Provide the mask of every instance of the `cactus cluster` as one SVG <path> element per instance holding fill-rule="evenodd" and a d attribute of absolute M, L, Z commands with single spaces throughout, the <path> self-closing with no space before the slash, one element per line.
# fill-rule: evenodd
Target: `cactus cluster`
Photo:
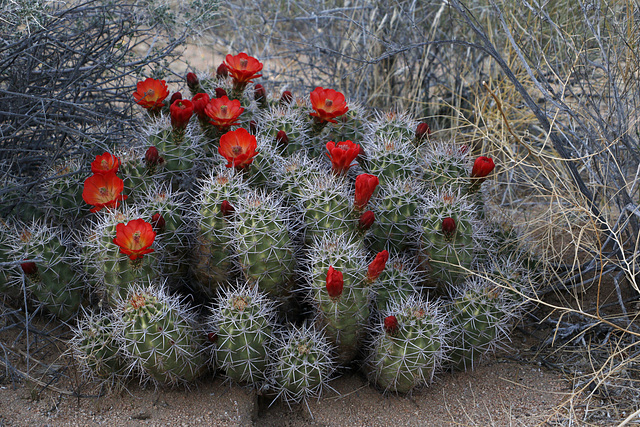
<path fill-rule="evenodd" d="M 431 137 L 428 126 L 400 112 L 372 113 L 333 89 L 318 88 L 302 99 L 289 92 L 269 93 L 256 81 L 263 66 L 258 60 L 243 53 L 229 56 L 213 75 L 188 73 L 186 83 L 191 99 L 170 91 L 165 81 L 149 79 L 139 82 L 133 97 L 142 114 L 140 134 L 112 153 L 97 153 L 89 174 L 72 174 L 83 165 L 63 165 L 46 191 L 55 194 L 55 203 L 44 209 L 43 220 L 24 221 L 13 217 L 0 223 L 0 261 L 12 267 L 0 270 L 0 292 L 16 298 L 22 278 L 30 297 L 54 315 L 68 321 L 81 311 L 70 347 L 89 375 L 117 382 L 134 376 L 143 381 L 172 385 L 192 382 L 208 371 L 220 371 L 229 379 L 295 403 L 319 395 L 340 366 L 361 367 L 384 392 L 406 393 L 430 383 L 441 369 L 470 369 L 504 339 L 527 297 L 526 278 L 536 266 L 525 251 L 503 251 L 506 244 L 517 246 L 516 239 L 486 218 L 481 185 L 493 170 L 493 160 L 482 156 L 472 161 L 469 147 Z"/>

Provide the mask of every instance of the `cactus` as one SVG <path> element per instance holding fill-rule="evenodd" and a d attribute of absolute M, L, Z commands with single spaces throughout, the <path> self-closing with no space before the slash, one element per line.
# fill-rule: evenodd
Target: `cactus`
<path fill-rule="evenodd" d="M 294 249 L 289 233 L 287 213 L 282 205 L 282 199 L 274 195 L 269 195 L 262 191 L 250 190 L 238 199 L 231 221 L 233 230 L 233 245 L 241 271 L 245 279 L 273 297 L 282 297 L 288 294 L 292 279 L 295 266 Z"/>
<path fill-rule="evenodd" d="M 46 225 L 43 221 L 35 220 L 27 224 L 17 223 L 16 231 L 18 238 L 12 241 L 13 245 L 10 251 L 10 257 L 16 260 L 26 260 L 20 265 L 25 277 L 28 290 L 49 312 L 64 320 L 70 319 L 78 312 L 86 297 L 84 286 L 79 273 L 74 264 L 74 259 L 71 253 L 71 239 L 61 228 Z"/>
<path fill-rule="evenodd" d="M 495 284 L 481 277 L 477 276 L 467 279 L 461 287 L 452 293 L 449 309 L 450 322 L 452 326 L 452 346 L 448 355 L 450 368 L 464 370 L 473 369 L 480 359 L 494 350 L 501 340 L 507 336 L 507 327 L 516 312 L 517 305 L 505 294 L 504 290 Z"/>
<path fill-rule="evenodd" d="M 468 148 L 465 144 L 461 146 L 450 142 L 434 142 L 424 144 L 421 152 L 421 160 L 420 165 L 422 172 L 422 177 L 424 181 L 431 189 L 435 189 L 443 187 L 462 188 L 468 183 L 468 174 L 469 162 L 467 158 Z"/>
<path fill-rule="evenodd" d="M 386 392 L 408 393 L 417 387 L 429 384 L 442 363 L 444 355 L 448 347 L 446 318 L 439 304 L 427 301 L 417 294 L 401 299 L 392 299 L 382 314 L 382 318 L 373 325 L 371 351 L 367 364 L 371 380 Z"/>
<path fill-rule="evenodd" d="M 201 376 L 206 370 L 206 358 L 204 352 L 203 334 L 196 326 L 197 322 L 193 313 L 178 297 L 168 295 L 162 286 L 134 284 L 130 286 L 126 298 L 121 298 L 115 303 L 114 312 L 115 317 L 114 326 L 117 332 L 117 338 L 123 347 L 126 357 L 131 360 L 132 368 L 140 372 L 143 381 L 150 380 L 161 384 L 174 385 L 191 382 Z"/>
<path fill-rule="evenodd" d="M 328 387 L 328 383 L 335 370 L 335 364 L 331 358 L 332 349 L 322 333 L 318 331 L 310 324 L 304 324 L 299 327 L 293 326 L 276 339 L 274 355 L 269 368 L 270 378 L 270 386 L 287 404 L 304 402 L 309 398 L 320 396 L 324 388 Z"/>
<path fill-rule="evenodd" d="M 84 202 L 82 199 L 82 184 L 78 179 L 78 172 L 82 170 L 84 158 L 80 160 L 72 160 L 53 168 L 45 173 L 47 180 L 42 188 L 44 198 L 50 201 L 47 205 L 49 209 L 47 215 L 56 217 L 57 223 L 67 222 L 72 223 L 78 220 L 82 215 L 87 213 Z"/>
<path fill-rule="evenodd" d="M 396 299 L 405 299 L 421 290 L 424 272 L 420 270 L 419 266 L 415 260 L 415 257 L 408 254 L 396 255 L 389 259 L 385 269 L 373 284 L 375 296 L 375 305 L 379 311 L 384 311 L 392 297 Z"/>
<path fill-rule="evenodd" d="M 144 215 L 136 207 L 124 206 L 117 211 L 102 211 L 90 218 L 85 230 L 79 238 L 80 248 L 77 257 L 85 272 L 85 279 L 92 284 L 99 297 L 107 301 L 114 301 L 118 296 L 125 297 L 129 285 L 141 280 L 150 281 L 161 276 L 162 272 L 158 252 L 150 253 L 141 258 L 133 259 L 124 253 L 114 241 L 118 234 L 117 231 L 119 224 L 123 225 L 139 219 L 143 219 Z M 157 247 L 159 243 L 155 242 L 154 247 Z"/>
<path fill-rule="evenodd" d="M 219 303 L 212 308 L 212 313 L 208 322 L 210 329 L 216 331 L 217 339 L 216 359 L 218 366 L 224 370 L 228 378 L 240 383 L 247 383 L 259 388 L 263 386 L 266 379 L 266 368 L 272 356 L 272 342 L 274 338 L 275 322 L 275 304 L 256 288 L 248 284 L 240 285 L 223 291 L 219 295 Z"/>
<path fill-rule="evenodd" d="M 86 312 L 80 318 L 77 325 L 72 329 L 73 335 L 69 342 L 70 352 L 79 363 L 81 371 L 85 378 L 96 378 L 107 381 L 114 385 L 121 384 L 128 375 L 127 362 L 115 335 L 113 314 L 110 310 L 103 313 L 94 313 Z"/>
<path fill-rule="evenodd" d="M 370 312 L 369 305 L 372 294 L 370 284 L 366 282 L 365 277 L 367 269 L 365 262 L 366 255 L 361 241 L 335 232 L 327 232 L 321 237 L 316 237 L 309 249 L 309 280 L 307 284 L 307 294 L 316 311 L 316 323 L 324 329 L 328 340 L 336 347 L 338 363 L 347 363 L 356 357 L 365 334 L 367 321 Z M 340 295 L 331 296 L 328 291 L 329 281 L 331 277 L 327 275 L 334 270 L 338 271 L 342 282 Z"/>
<path fill-rule="evenodd" d="M 197 215 L 197 233 L 194 254 L 195 260 L 193 266 L 194 273 L 204 291 L 212 296 L 219 283 L 226 283 L 232 273 L 232 232 L 230 225 L 232 210 L 243 193 L 247 192 L 249 187 L 243 179 L 241 174 L 232 169 L 219 165 L 200 183 L 196 204 L 199 208 Z"/>
<path fill-rule="evenodd" d="M 420 215 L 423 219 L 418 229 L 422 236 L 421 241 L 421 250 L 428 258 L 431 279 L 443 290 L 460 282 L 469 274 L 486 237 L 482 222 L 477 217 L 477 206 L 458 190 L 448 187 L 441 188 L 436 192 L 428 192 Z"/>

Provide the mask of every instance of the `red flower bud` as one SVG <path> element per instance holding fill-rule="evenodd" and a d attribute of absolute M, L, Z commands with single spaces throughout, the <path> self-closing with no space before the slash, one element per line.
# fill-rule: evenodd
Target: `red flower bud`
<path fill-rule="evenodd" d="M 228 216 L 235 212 L 235 208 L 226 200 L 224 200 L 221 204 L 221 211 L 223 216 Z"/>
<path fill-rule="evenodd" d="M 286 147 L 289 143 L 289 139 L 285 131 L 284 130 L 280 130 L 277 134 L 276 139 L 276 143 L 281 147 Z"/>
<path fill-rule="evenodd" d="M 34 275 L 38 272 L 38 268 L 34 262 L 25 262 L 20 264 L 20 266 L 23 272 L 28 276 Z"/>
<path fill-rule="evenodd" d="M 192 72 L 188 72 L 190 73 L 187 73 L 186 78 L 187 84 L 190 89 L 195 90 L 199 85 L 199 80 L 196 74 Z"/>
<path fill-rule="evenodd" d="M 293 96 L 291 91 L 286 90 L 286 91 L 283 92 L 279 101 L 280 104 L 283 105 L 290 105 L 293 100 Z"/>
<path fill-rule="evenodd" d="M 266 101 L 266 91 L 263 85 L 261 84 L 256 84 L 254 87 L 254 99 L 258 102 L 262 103 L 262 102 Z"/>
<path fill-rule="evenodd" d="M 222 88 L 215 88 L 214 93 L 215 91 L 216 98 L 228 97 L 226 90 Z"/>
<path fill-rule="evenodd" d="M 448 217 L 443 219 L 442 224 L 442 230 L 444 234 L 447 239 L 451 239 L 453 236 L 456 230 L 456 223 L 454 219 L 450 217 Z"/>
<path fill-rule="evenodd" d="M 172 105 L 176 100 L 180 100 L 182 99 L 182 95 L 181 92 L 174 92 L 170 98 L 169 106 L 170 105 Z"/>
<path fill-rule="evenodd" d="M 459 153 L 462 155 L 466 154 L 469 148 L 468 145 L 464 144 L 463 145 L 459 147 Z"/>
<path fill-rule="evenodd" d="M 166 222 L 163 216 L 159 213 L 156 213 L 152 216 L 151 223 L 154 231 L 162 233 L 165 229 Z"/>
<path fill-rule="evenodd" d="M 209 342 L 216 343 L 218 340 L 218 336 L 216 333 L 212 332 L 211 332 L 207 334 L 207 338 Z"/>
<path fill-rule="evenodd" d="M 357 210 L 361 210 L 365 208 L 379 183 L 379 180 L 376 176 L 368 174 L 361 174 L 356 177 L 355 188 L 355 201 L 354 205 Z"/>
<path fill-rule="evenodd" d="M 389 334 L 394 334 L 398 329 L 398 322 L 396 317 L 392 315 L 393 316 L 389 316 L 384 319 L 384 327 L 385 331 Z"/>
<path fill-rule="evenodd" d="M 375 281 L 380 275 L 385 268 L 387 262 L 389 257 L 389 254 L 387 250 L 382 250 L 384 251 L 378 253 L 375 258 L 371 263 L 368 268 L 368 272 L 367 279 L 371 282 Z"/>
<path fill-rule="evenodd" d="M 359 221 L 359 225 L 358 223 L 359 228 L 363 230 L 367 230 L 371 227 L 374 222 L 375 218 L 374 211 L 373 213 L 370 209 L 361 215 Z"/>
<path fill-rule="evenodd" d="M 426 123 L 419 123 L 416 129 L 415 137 L 418 142 L 422 141 L 426 138 L 431 134 L 430 126 Z"/>
<path fill-rule="evenodd" d="M 228 76 L 229 72 L 227 67 L 224 62 L 223 64 L 220 64 L 216 71 L 216 76 L 219 78 L 225 78 Z"/>
<path fill-rule="evenodd" d="M 471 173 L 471 177 L 476 178 L 483 178 L 490 174 L 494 170 L 495 165 L 492 159 L 484 156 L 479 156 L 475 161 Z"/>
<path fill-rule="evenodd" d="M 158 149 L 154 146 L 150 146 L 152 147 L 149 147 L 145 154 L 145 161 L 147 165 L 149 168 L 154 167 L 163 163 L 164 159 L 160 157 Z"/>
<path fill-rule="evenodd" d="M 327 274 L 326 281 L 326 288 L 329 295 L 332 299 L 340 297 L 343 291 L 343 273 L 337 270 L 330 266 Z"/>
<path fill-rule="evenodd" d="M 257 132 L 257 123 L 255 120 L 251 120 L 249 123 L 249 130 L 252 135 L 255 135 Z"/>

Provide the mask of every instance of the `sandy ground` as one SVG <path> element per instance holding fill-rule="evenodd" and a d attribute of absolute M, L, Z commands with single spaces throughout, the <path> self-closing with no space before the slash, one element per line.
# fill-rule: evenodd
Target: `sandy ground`
<path fill-rule="evenodd" d="M 518 426 L 557 425 L 561 420 L 555 410 L 567 397 L 566 384 L 555 374 L 537 366 L 504 359 L 495 359 L 471 372 L 443 373 L 430 387 L 414 392 L 412 396 L 383 395 L 357 374 L 348 374 L 335 380 L 331 384 L 335 391 L 329 391 L 319 400 L 291 407 L 278 401 L 270 407 L 251 390 L 224 383 L 222 378 L 205 378 L 202 383 L 190 390 L 181 389 L 167 390 L 144 389 L 134 384 L 128 390 L 99 397 L 86 397 L 78 398 L 46 390 L 38 395 L 32 386 L 21 384 L 5 384 L 0 387 L 0 426 L 91 426 L 95 425 L 128 426 L 146 425 L 153 426 L 171 425 L 182 426 L 206 425 L 215 426 Z"/>

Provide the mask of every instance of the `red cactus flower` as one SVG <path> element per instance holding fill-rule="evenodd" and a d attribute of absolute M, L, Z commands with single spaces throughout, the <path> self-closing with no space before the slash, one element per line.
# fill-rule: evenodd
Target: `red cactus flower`
<path fill-rule="evenodd" d="M 249 130 L 252 135 L 255 135 L 257 132 L 257 123 L 255 120 L 251 120 L 249 123 Z"/>
<path fill-rule="evenodd" d="M 244 111 L 239 100 L 229 100 L 229 97 L 224 96 L 220 98 L 211 99 L 205 108 L 205 113 L 208 117 L 211 124 L 222 130 L 227 129 L 231 126 L 238 125 L 237 119 Z"/>
<path fill-rule="evenodd" d="M 227 55 L 224 63 L 228 70 L 229 75 L 233 78 L 234 84 L 243 87 L 248 83 L 254 81 L 252 80 L 261 76 L 261 74 L 256 74 L 262 70 L 263 64 L 253 57 L 249 56 L 245 53 L 240 53 L 237 55 Z"/>
<path fill-rule="evenodd" d="M 365 208 L 379 183 L 379 180 L 376 176 L 368 174 L 361 174 L 356 177 L 355 188 L 355 200 L 354 205 L 357 210 L 361 210 Z"/>
<path fill-rule="evenodd" d="M 120 163 L 119 158 L 107 152 L 106 152 L 101 155 L 95 157 L 97 158 L 91 163 L 91 171 L 95 174 L 100 174 L 117 173 Z"/>
<path fill-rule="evenodd" d="M 315 112 L 309 114 L 312 116 L 317 117 L 320 121 L 336 123 L 338 122 L 334 119 L 346 113 L 348 109 L 345 98 L 343 94 L 332 89 L 325 89 L 321 87 L 318 87 L 310 93 L 311 104 Z"/>
<path fill-rule="evenodd" d="M 373 224 L 375 220 L 375 215 L 373 214 L 375 213 L 370 210 L 368 210 L 361 215 L 359 219 L 359 223 L 358 225 L 361 230 L 368 230 Z"/>
<path fill-rule="evenodd" d="M 367 277 L 368 281 L 373 282 L 378 278 L 385 268 L 387 262 L 389 258 L 389 254 L 387 250 L 383 250 L 377 254 L 375 258 L 368 267 L 368 273 Z"/>
<path fill-rule="evenodd" d="M 168 88 L 164 80 L 159 80 L 148 78 L 146 80 L 137 83 L 137 90 L 133 93 L 134 101 L 146 109 L 153 111 L 159 110 L 163 105 L 163 101 L 169 94 Z"/>
<path fill-rule="evenodd" d="M 155 213 L 152 217 L 151 222 L 154 231 L 162 233 L 163 232 L 164 232 L 166 226 L 166 222 L 163 216 L 159 213 Z"/>
<path fill-rule="evenodd" d="M 243 128 L 225 133 L 220 139 L 220 145 L 218 151 L 222 156 L 226 158 L 228 162 L 227 167 L 234 167 L 238 169 L 248 166 L 253 160 L 258 153 L 256 152 L 257 144 L 256 138 Z"/>
<path fill-rule="evenodd" d="M 193 106 L 193 112 L 197 115 L 199 119 L 206 119 L 207 117 L 206 112 L 205 114 L 205 109 L 211 99 L 207 93 L 198 93 L 192 97 L 191 101 Z"/>
<path fill-rule="evenodd" d="M 333 172 L 339 174 L 346 174 L 348 170 L 352 165 L 352 163 L 360 153 L 360 146 L 349 140 L 348 141 L 338 142 L 329 141 L 326 145 L 327 155 L 331 160 Z"/>
<path fill-rule="evenodd" d="M 343 273 L 337 270 L 330 266 L 326 277 L 326 288 L 329 295 L 332 299 L 340 297 L 343 291 L 344 282 L 343 281 Z"/>
<path fill-rule="evenodd" d="M 447 239 L 451 239 L 453 236 L 456 230 L 456 223 L 454 219 L 450 217 L 448 217 L 443 219 L 442 224 L 442 230 L 444 234 Z"/>
<path fill-rule="evenodd" d="M 37 265 L 33 262 L 24 262 L 20 264 L 20 266 L 25 275 L 30 276 L 31 276 L 35 275 L 38 271 Z"/>
<path fill-rule="evenodd" d="M 128 256 L 133 261 L 155 250 L 150 247 L 156 238 L 156 233 L 153 229 L 152 225 L 142 219 L 130 220 L 126 225 L 122 223 L 117 224 L 116 229 L 116 237 L 112 242 L 120 247 L 120 252 Z"/>
<path fill-rule="evenodd" d="M 219 78 L 224 78 L 228 77 L 229 73 L 229 72 L 228 68 L 224 62 L 223 61 L 218 67 L 216 71 L 216 77 Z"/>
<path fill-rule="evenodd" d="M 471 176 L 473 178 L 484 178 L 492 172 L 495 166 L 494 162 L 491 158 L 483 156 L 479 156 L 475 161 L 472 169 Z"/>
<path fill-rule="evenodd" d="M 171 122 L 173 129 L 185 129 L 194 111 L 194 107 L 192 101 L 184 99 L 180 99 L 173 102 L 170 107 Z"/>
<path fill-rule="evenodd" d="M 221 204 L 221 211 L 222 215 L 226 217 L 230 215 L 234 212 L 235 212 L 235 208 L 226 200 L 224 200 Z"/>
<path fill-rule="evenodd" d="M 128 196 L 120 194 L 124 188 L 123 180 L 116 176 L 114 172 L 104 174 L 94 174 L 85 180 L 82 196 L 86 203 L 94 206 L 89 212 L 97 212 L 104 208 L 116 208 L 122 200 L 126 200 Z"/>
<path fill-rule="evenodd" d="M 398 329 L 399 325 L 396 317 L 392 315 L 393 316 L 389 316 L 385 317 L 384 322 L 384 327 L 385 331 L 389 334 L 394 334 Z"/>

